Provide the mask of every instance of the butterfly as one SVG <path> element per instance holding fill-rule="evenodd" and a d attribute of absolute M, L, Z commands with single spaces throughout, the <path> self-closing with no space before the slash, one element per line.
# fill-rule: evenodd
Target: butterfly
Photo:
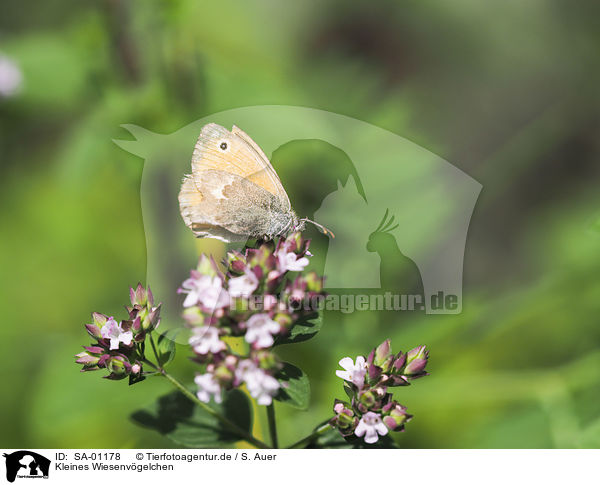
<path fill-rule="evenodd" d="M 299 219 L 292 207 L 288 196 L 275 170 L 261 148 L 243 131 L 234 125 L 231 131 L 215 123 L 210 123 L 203 127 L 193 151 L 191 163 L 192 173 L 184 177 L 179 195 L 180 212 L 185 223 L 198 238 L 209 237 L 227 242 L 244 241 L 249 238 L 268 240 L 299 230 L 303 230 L 306 222 L 312 223 L 328 235 L 334 236 L 329 230 L 317 223 L 305 218 Z"/>

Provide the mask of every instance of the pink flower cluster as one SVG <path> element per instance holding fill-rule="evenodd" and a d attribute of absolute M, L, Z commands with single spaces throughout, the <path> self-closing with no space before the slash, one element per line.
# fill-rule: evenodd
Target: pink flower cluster
<path fill-rule="evenodd" d="M 334 416 L 329 422 L 350 442 L 362 438 L 366 444 L 373 444 L 390 431 L 404 431 L 404 425 L 413 417 L 406 412 L 406 408 L 394 400 L 392 394 L 388 391 L 388 387 L 404 386 L 409 385 L 411 380 L 427 375 L 425 368 L 429 357 L 425 346 L 419 346 L 406 353 L 392 354 L 390 341 L 386 340 L 372 351 L 368 357 L 358 356 L 354 361 L 349 357 L 342 358 L 339 363 L 344 370 L 336 370 L 336 375 L 343 379 L 346 392 L 351 398 L 351 403 L 338 400 L 334 403 Z"/>
<path fill-rule="evenodd" d="M 143 379 L 142 369 L 143 351 L 142 345 L 147 335 L 159 326 L 160 320 L 160 304 L 155 307 L 152 292 L 138 284 L 137 289 L 131 288 L 130 293 L 131 306 L 127 307 L 128 318 L 118 322 L 114 317 L 95 312 L 92 315 L 92 323 L 85 325 L 87 332 L 97 342 L 90 346 L 84 346 L 84 351 L 76 355 L 76 363 L 83 365 L 82 372 L 103 369 L 107 369 L 109 373 L 106 378 L 118 380 L 129 376 L 131 384 Z"/>
<path fill-rule="evenodd" d="M 276 375 L 282 365 L 271 350 L 278 340 L 285 337 L 300 320 L 314 316 L 318 309 L 311 306 L 317 295 L 323 295 L 323 280 L 314 273 L 299 274 L 309 263 L 308 240 L 304 240 L 299 232 L 276 242 L 264 242 L 256 248 L 248 248 L 244 252 L 230 251 L 223 263 L 223 272 L 213 260 L 203 255 L 200 259 L 198 266 L 182 284 L 179 292 L 186 295 L 183 303 L 185 320 L 191 329 L 190 343 L 197 362 L 206 366 L 206 372 L 195 377 L 200 401 L 208 402 L 211 398 L 220 403 L 223 391 L 245 384 L 250 394 L 260 404 L 269 405 L 281 387 Z M 234 352 L 224 339 L 230 337 L 238 337 L 244 340 L 249 351 L 242 355 Z"/>

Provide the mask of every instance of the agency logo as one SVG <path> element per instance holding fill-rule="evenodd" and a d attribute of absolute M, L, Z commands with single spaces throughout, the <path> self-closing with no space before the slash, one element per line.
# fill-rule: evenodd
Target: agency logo
<path fill-rule="evenodd" d="M 8 454 L 4 453 L 6 468 L 6 477 L 9 482 L 14 482 L 16 478 L 48 478 L 51 461 L 45 457 L 37 453 L 25 450 L 21 450 Z"/>

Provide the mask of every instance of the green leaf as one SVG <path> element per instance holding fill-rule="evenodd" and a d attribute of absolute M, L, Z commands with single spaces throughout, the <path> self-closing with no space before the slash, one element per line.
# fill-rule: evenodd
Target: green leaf
<path fill-rule="evenodd" d="M 354 398 L 356 393 L 354 387 L 346 381 L 344 381 L 343 388 L 347 396 L 351 399 L 353 399 Z"/>
<path fill-rule="evenodd" d="M 159 335 L 156 347 L 158 355 L 159 363 L 158 361 L 159 366 L 163 368 L 173 360 L 175 356 L 176 352 L 176 348 L 175 341 L 176 337 L 180 330 L 181 329 L 176 328 L 174 329 L 170 329 Z"/>
<path fill-rule="evenodd" d="M 353 448 L 353 444 L 349 442 L 335 429 L 331 429 L 326 432 L 305 446 L 307 448 L 349 449 Z"/>
<path fill-rule="evenodd" d="M 302 342 L 310 339 L 316 335 L 321 328 L 323 323 L 322 315 L 318 313 L 313 313 L 300 319 L 293 325 L 288 334 L 277 338 L 274 345 L 279 345 Z"/>
<path fill-rule="evenodd" d="M 214 417 L 207 413 L 177 390 L 161 397 L 147 408 L 134 412 L 131 416 L 132 420 L 140 426 L 152 429 L 180 445 L 193 448 L 216 448 L 230 446 L 243 439 L 230 431 Z M 233 390 L 226 393 L 222 404 L 210 403 L 211 407 L 219 412 L 242 429 L 251 432 L 252 422 L 252 410 L 247 396 L 241 390 Z"/>
<path fill-rule="evenodd" d="M 303 410 L 308 408 L 310 400 L 310 386 L 309 379 L 303 371 L 297 367 L 289 363 L 284 363 L 282 370 L 275 376 L 282 386 L 274 399 L 288 404 L 296 408 Z"/>

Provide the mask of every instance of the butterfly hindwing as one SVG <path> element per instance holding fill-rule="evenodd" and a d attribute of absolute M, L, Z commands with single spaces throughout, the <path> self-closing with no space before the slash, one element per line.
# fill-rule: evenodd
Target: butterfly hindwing
<path fill-rule="evenodd" d="M 292 222 L 291 215 L 282 207 L 279 199 L 256 184 L 234 174 L 215 170 L 204 170 L 201 176 L 202 191 L 198 191 L 198 185 L 194 177 L 188 176 L 184 180 L 179 198 L 181 212 L 185 222 L 197 237 L 214 237 L 227 241 L 243 240 L 248 236 L 255 237 L 274 236 L 289 228 Z"/>

